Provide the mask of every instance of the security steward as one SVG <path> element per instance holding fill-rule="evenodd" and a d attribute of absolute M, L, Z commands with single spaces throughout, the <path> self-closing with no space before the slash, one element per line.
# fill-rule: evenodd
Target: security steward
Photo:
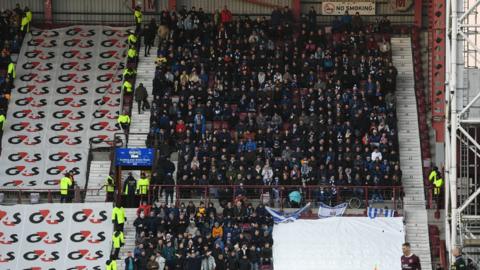
<path fill-rule="evenodd" d="M 130 68 L 126 68 L 123 73 L 123 79 L 127 81 L 127 80 L 131 79 L 135 76 L 136 72 L 134 68 L 128 67 Z"/>
<path fill-rule="evenodd" d="M 124 113 L 119 115 L 117 121 L 120 125 L 122 129 L 125 133 L 128 133 L 130 122 L 131 124 L 131 120 L 128 114 Z"/>
<path fill-rule="evenodd" d="M 117 264 L 115 259 L 113 259 L 113 256 L 110 256 L 110 259 L 106 261 L 106 270 L 117 270 Z"/>
<path fill-rule="evenodd" d="M 137 59 L 138 53 L 135 47 L 136 46 L 130 46 L 130 47 L 127 52 L 127 65 L 129 66 L 136 63 Z"/>
<path fill-rule="evenodd" d="M 138 4 L 135 8 L 134 13 L 135 25 L 136 23 L 136 30 L 135 28 L 136 33 L 139 33 L 141 29 L 141 24 L 143 19 L 143 15 L 141 11 L 141 8 Z"/>
<path fill-rule="evenodd" d="M 129 46 L 134 46 L 135 48 L 137 41 L 137 37 L 134 33 L 130 33 L 127 39 L 127 42 Z"/>
<path fill-rule="evenodd" d="M 105 181 L 106 195 L 106 201 L 108 202 L 112 202 L 114 198 L 115 186 L 115 182 L 113 176 L 113 174 L 109 174 L 106 179 Z"/>
<path fill-rule="evenodd" d="M 148 178 L 146 177 L 145 173 L 141 173 L 140 179 L 137 182 L 136 190 L 136 194 L 140 197 L 140 203 L 143 201 L 147 202 L 147 196 L 149 188 L 150 182 Z"/>
<path fill-rule="evenodd" d="M 125 210 L 118 202 L 113 209 L 112 212 L 112 221 L 114 225 L 114 230 L 117 231 L 121 231 L 123 232 L 124 225 L 127 218 L 126 217 Z"/>
<path fill-rule="evenodd" d="M 112 259 L 116 260 L 119 259 L 119 252 L 121 247 L 125 244 L 124 235 L 122 231 L 115 231 L 112 236 L 112 244 L 113 246 Z"/>
<path fill-rule="evenodd" d="M 122 86 L 123 90 L 125 94 L 131 94 L 133 91 L 133 87 L 131 83 L 129 82 L 131 81 L 125 80 Z"/>
<path fill-rule="evenodd" d="M 69 173 L 66 173 L 60 180 L 60 193 L 61 197 L 60 202 L 63 203 L 64 203 L 68 202 L 69 198 L 69 191 L 73 183 L 71 177 Z"/>
<path fill-rule="evenodd" d="M 16 76 L 15 68 L 15 64 L 14 62 L 10 62 L 7 67 L 7 76 L 11 83 L 12 81 L 12 84 Z"/>
<path fill-rule="evenodd" d="M 0 110 L 0 138 L 2 137 L 3 133 L 3 129 L 6 122 L 5 112 L 2 110 Z"/>
<path fill-rule="evenodd" d="M 452 253 L 455 258 L 455 262 L 453 264 L 451 268 L 451 270 L 467 270 L 467 265 L 465 261 L 462 256 L 462 253 L 461 248 L 457 247 L 455 247 L 454 249 L 453 247 Z"/>

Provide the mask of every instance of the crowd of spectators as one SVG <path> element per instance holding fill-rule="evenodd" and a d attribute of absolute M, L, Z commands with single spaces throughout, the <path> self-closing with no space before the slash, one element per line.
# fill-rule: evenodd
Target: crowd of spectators
<path fill-rule="evenodd" d="M 319 27 L 309 14 L 303 16 L 300 25 L 291 24 L 289 9 L 276 10 L 270 19 L 260 17 L 253 20 L 247 17 L 234 20 L 225 10 L 211 18 L 193 7 L 190 11 L 182 10 L 176 14 L 163 12 L 160 21 L 157 65 L 153 85 L 153 100 L 149 144 L 155 143 L 166 156 L 172 151 L 179 151 L 177 184 L 188 185 L 222 184 L 279 185 L 324 185 L 315 195 L 323 201 L 337 194 L 337 186 L 370 186 L 401 185 L 394 92 L 396 87 L 397 70 L 391 62 L 390 25 L 386 17 L 374 24 L 364 23 L 361 16 L 346 14 L 335 19 L 331 26 Z M 381 192 L 371 192 L 374 199 L 382 199 Z M 360 196 L 364 190 L 356 188 L 355 193 Z"/>
<path fill-rule="evenodd" d="M 21 29 L 22 18 L 25 17 L 26 12 L 29 11 L 28 7 L 21 8 L 20 4 L 17 4 L 14 9 L 0 10 L 0 138 L 3 133 L 3 126 L 5 122 L 5 118 L 11 91 L 14 86 L 13 81 L 15 77 L 15 65 L 11 56 L 12 53 L 19 53 L 23 39 L 23 35 Z"/>
<path fill-rule="evenodd" d="M 126 265 L 130 262 L 139 269 L 144 269 L 225 270 L 247 270 L 270 269 L 272 262 L 272 248 L 273 242 L 272 235 L 273 223 L 270 216 L 263 205 L 259 205 L 255 208 L 250 204 L 244 205 L 239 201 L 234 205 L 230 202 L 219 212 L 212 203 L 205 205 L 202 201 L 197 207 L 190 201 L 187 206 L 183 203 L 178 207 L 162 204 L 152 207 L 143 203 L 137 210 L 137 217 L 134 223 L 136 233 L 135 240 L 135 249 L 124 258 Z"/>

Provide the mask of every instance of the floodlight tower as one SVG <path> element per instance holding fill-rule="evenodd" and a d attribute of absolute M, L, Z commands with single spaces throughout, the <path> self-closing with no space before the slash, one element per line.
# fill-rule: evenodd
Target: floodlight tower
<path fill-rule="evenodd" d="M 445 27 L 446 31 L 445 62 L 445 115 L 445 173 L 446 245 L 449 253 L 454 246 L 463 246 L 466 256 L 478 263 L 480 257 L 477 251 L 480 246 L 480 195 L 480 124 L 480 57 L 480 36 L 478 32 L 480 28 L 480 19 L 478 15 L 480 0 L 446 0 L 446 6 Z M 432 93 L 433 96 L 441 93 Z M 434 43 L 440 40 L 433 40 Z"/>

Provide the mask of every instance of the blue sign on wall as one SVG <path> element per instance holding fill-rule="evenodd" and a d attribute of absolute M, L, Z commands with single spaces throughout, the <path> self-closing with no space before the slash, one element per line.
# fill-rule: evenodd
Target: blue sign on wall
<path fill-rule="evenodd" d="M 116 151 L 116 162 L 115 162 L 117 166 L 152 166 L 153 160 L 153 148 L 117 148 Z"/>

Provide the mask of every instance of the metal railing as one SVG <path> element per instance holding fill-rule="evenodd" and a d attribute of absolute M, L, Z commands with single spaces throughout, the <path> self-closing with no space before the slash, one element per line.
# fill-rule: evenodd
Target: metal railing
<path fill-rule="evenodd" d="M 175 205 L 179 206 L 182 201 L 199 199 L 206 202 L 217 200 L 224 202 L 232 202 L 237 200 L 256 201 L 282 208 L 289 206 L 289 193 L 295 190 L 300 191 L 302 195 L 302 203 L 312 202 L 313 203 L 323 202 L 329 204 L 335 204 L 344 202 L 348 202 L 350 208 L 362 209 L 368 207 L 372 202 L 381 202 L 391 204 L 391 209 L 402 209 L 402 186 L 335 186 L 336 193 L 331 193 L 332 186 L 328 185 L 314 185 L 310 186 L 294 185 L 280 185 L 276 186 L 256 185 L 150 185 L 146 195 L 135 195 L 135 199 L 145 201 L 150 204 L 159 199 L 159 194 L 163 192 L 172 194 Z M 56 199 L 60 197 L 58 188 L 46 189 L 21 189 L 0 189 L 0 193 L 4 193 L 5 197 L 16 198 L 18 203 L 28 199 L 31 193 L 36 193 L 47 194 L 47 202 L 51 203 L 57 201 Z M 83 202 L 86 195 L 90 194 L 98 196 L 104 187 L 93 189 L 83 189 L 77 188 L 72 196 L 76 202 Z M 116 194 L 121 194 L 122 200 L 129 196 L 115 190 Z M 162 199 L 167 198 L 164 195 Z"/>
<path fill-rule="evenodd" d="M 347 202 L 351 208 L 365 208 L 375 202 L 390 204 L 392 209 L 401 209 L 403 204 L 402 191 L 402 186 L 344 186 L 318 185 L 305 186 L 301 185 L 280 185 L 276 186 L 256 185 L 150 185 L 146 195 L 136 195 L 136 199 L 152 204 L 155 201 L 168 199 L 178 206 L 182 201 L 199 199 L 207 202 L 215 200 L 222 202 L 235 201 L 239 199 L 246 200 L 257 201 L 277 207 L 282 208 L 289 206 L 289 195 L 291 191 L 300 191 L 302 195 L 302 203 L 310 202 L 315 204 L 321 202 L 329 204 L 335 204 Z M 167 198 L 167 193 L 173 194 L 173 199 Z M 125 200 L 128 195 L 122 194 L 122 200 Z M 333 188 L 336 192 L 331 192 Z M 162 192 L 166 195 L 161 196 Z"/>

